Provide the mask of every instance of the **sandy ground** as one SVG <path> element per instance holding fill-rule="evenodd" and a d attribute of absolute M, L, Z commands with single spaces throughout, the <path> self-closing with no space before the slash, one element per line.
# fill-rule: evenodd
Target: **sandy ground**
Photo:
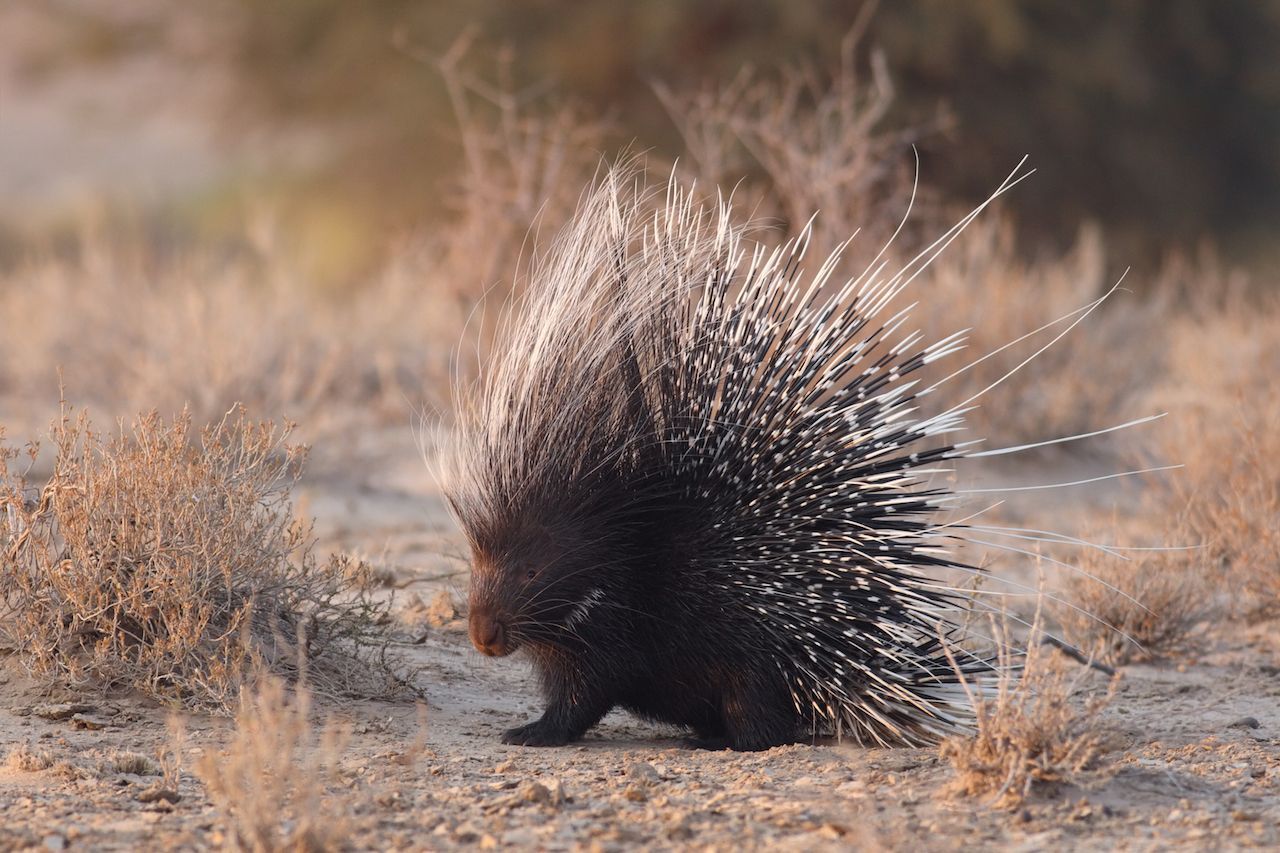
<path fill-rule="evenodd" d="M 700 848 L 842 849 L 859 848 L 1137 849 L 1274 847 L 1280 844 L 1280 635 L 1273 623 L 1211 635 L 1200 652 L 1183 660 L 1124 668 L 1122 687 L 1106 713 L 1111 749 L 1100 769 L 1079 786 L 1045 788 L 1014 812 L 946 795 L 951 770 L 932 749 L 873 749 L 834 743 L 791 746 L 756 754 L 690 752 L 678 746 L 677 733 L 614 713 L 580 744 L 548 751 L 500 745 L 500 730 L 536 715 L 540 704 L 526 664 L 520 657 L 491 661 L 470 650 L 463 620 L 443 604 L 460 603 L 466 581 L 457 561 L 444 556 L 460 548 L 406 431 L 385 435 L 388 452 L 359 478 L 319 474 L 310 480 L 303 504 L 317 519 L 324 547 L 362 552 L 389 568 L 398 586 L 398 632 L 427 698 L 426 725 L 413 702 L 320 703 L 319 712 L 339 715 L 353 730 L 332 794 L 335 815 L 348 808 L 356 850 L 513 846 L 547 849 Z M 226 720 L 196 716 L 187 719 L 179 802 L 138 800 L 157 779 L 117 772 L 103 765 L 124 751 L 154 756 L 170 743 L 166 710 L 138 697 L 43 689 L 25 679 L 10 659 L 0 675 L 0 749 L 23 743 L 49 752 L 56 764 L 35 772 L 0 766 L 0 849 L 211 849 L 226 841 L 226 829 L 191 769 L 201 751 L 219 748 L 229 728 Z M 71 719 L 55 719 L 75 710 L 57 704 L 89 705 Z"/>

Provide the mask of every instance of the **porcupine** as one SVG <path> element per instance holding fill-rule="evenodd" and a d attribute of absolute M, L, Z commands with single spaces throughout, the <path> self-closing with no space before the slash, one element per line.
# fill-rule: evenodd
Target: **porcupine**
<path fill-rule="evenodd" d="M 528 289 L 497 334 L 496 354 L 475 386 L 460 389 L 459 428 L 444 484 L 447 500 L 473 551 L 468 630 L 477 650 L 496 657 L 527 649 L 546 695 L 542 718 L 504 733 L 506 744 L 559 745 L 578 739 L 614 707 L 693 731 L 691 746 L 758 750 L 826 733 L 881 744 L 924 744 L 967 726 L 973 717 L 964 682 L 992 670 L 994 662 L 961 648 L 961 620 L 974 597 L 938 578 L 943 569 L 970 571 L 947 546 L 958 530 L 941 522 L 954 496 L 936 477 L 975 446 L 950 442 L 973 398 L 930 417 L 917 414 L 918 401 L 931 391 L 912 374 L 963 347 L 963 333 L 925 344 L 920 333 L 900 334 L 907 312 L 888 314 L 894 299 L 983 207 L 985 203 L 900 271 L 889 273 L 882 253 L 851 281 L 831 281 L 847 242 L 807 277 L 801 269 L 812 229 L 770 251 L 753 242 L 724 201 L 709 210 L 672 179 L 664 199 L 652 197 L 637 171 L 619 166 L 597 181 L 549 252 L 535 264 Z M 1016 170 L 987 203 L 1024 177 Z"/>

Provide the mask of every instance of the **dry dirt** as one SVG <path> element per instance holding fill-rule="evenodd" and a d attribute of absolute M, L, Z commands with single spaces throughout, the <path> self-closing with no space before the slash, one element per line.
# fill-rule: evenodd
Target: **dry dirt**
<path fill-rule="evenodd" d="M 317 474 L 299 507 L 317 517 L 324 547 L 357 551 L 381 562 L 398 588 L 398 633 L 426 697 L 425 725 L 415 703 L 319 702 L 318 711 L 337 714 L 351 726 L 350 744 L 332 791 L 334 816 L 348 810 L 354 848 L 371 850 L 511 846 L 547 849 L 696 848 L 865 848 L 1132 849 L 1274 847 L 1280 842 L 1280 633 L 1273 623 L 1211 634 L 1198 654 L 1180 660 L 1125 668 L 1121 688 L 1106 714 L 1112 749 L 1102 767 L 1080 785 L 1045 789 L 1013 812 L 944 794 L 952 770 L 930 749 L 873 749 L 835 743 L 790 746 L 756 754 L 693 752 L 679 747 L 678 733 L 614 714 L 577 746 L 547 750 L 503 746 L 498 733 L 538 713 L 536 689 L 523 659 L 486 660 L 473 651 L 450 601 L 460 603 L 465 583 L 455 541 L 430 478 L 403 428 L 380 437 L 386 453 L 360 477 Z M 25 743 L 54 763 L 39 771 L 0 763 L 0 849 L 211 849 L 226 843 L 226 829 L 192 770 L 201 751 L 220 748 L 230 722 L 217 718 L 187 717 L 178 802 L 138 800 L 157 778 L 118 772 L 108 762 L 125 752 L 157 757 L 171 742 L 167 710 L 134 696 L 44 688 L 30 683 L 10 660 L 0 674 L 0 750 Z M 421 731 L 426 747 L 413 752 Z"/>

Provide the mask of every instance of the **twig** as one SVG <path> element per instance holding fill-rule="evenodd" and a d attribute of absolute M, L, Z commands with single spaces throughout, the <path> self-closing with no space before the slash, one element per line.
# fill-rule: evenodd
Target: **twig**
<path fill-rule="evenodd" d="M 1073 646 L 1055 637 L 1046 635 L 1042 637 L 1041 644 L 1052 646 L 1077 662 L 1109 676 L 1116 676 L 1116 670 L 1110 666 L 1094 660 L 1086 656 Z"/>
<path fill-rule="evenodd" d="M 424 577 L 412 578 L 401 581 L 394 582 L 388 585 L 395 589 L 403 589 L 413 584 L 424 583 L 429 583 L 444 580 L 468 573 L 469 569 L 463 569 L 457 571 L 436 575 Z"/>

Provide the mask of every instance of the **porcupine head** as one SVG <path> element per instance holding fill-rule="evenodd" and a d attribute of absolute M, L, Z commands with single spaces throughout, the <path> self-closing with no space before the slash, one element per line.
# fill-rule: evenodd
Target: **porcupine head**
<path fill-rule="evenodd" d="M 617 168 L 598 181 L 550 249 L 534 259 L 524 292 L 500 322 L 492 354 L 475 384 L 458 389 L 459 423 L 445 478 L 447 500 L 472 548 L 469 638 L 487 656 L 526 652 L 541 680 L 547 708 L 539 719 L 504 733 L 506 743 L 556 746 L 579 738 L 615 707 L 686 729 L 697 746 L 761 749 L 827 733 L 873 743 L 926 743 L 968 724 L 972 715 L 961 680 L 990 666 L 955 643 L 962 604 L 935 572 L 959 566 L 936 535 L 940 514 L 950 496 L 935 485 L 948 460 L 960 454 L 946 439 L 961 423 L 956 410 L 928 417 L 917 413 L 917 370 L 961 348 L 958 335 L 931 343 L 899 331 L 906 316 L 890 303 L 931 257 L 892 273 L 874 263 L 858 278 L 834 281 L 835 259 L 803 269 L 808 232 L 770 251 L 751 243 L 725 204 L 705 209 L 673 182 L 662 197 L 648 192 L 635 172 Z"/>

